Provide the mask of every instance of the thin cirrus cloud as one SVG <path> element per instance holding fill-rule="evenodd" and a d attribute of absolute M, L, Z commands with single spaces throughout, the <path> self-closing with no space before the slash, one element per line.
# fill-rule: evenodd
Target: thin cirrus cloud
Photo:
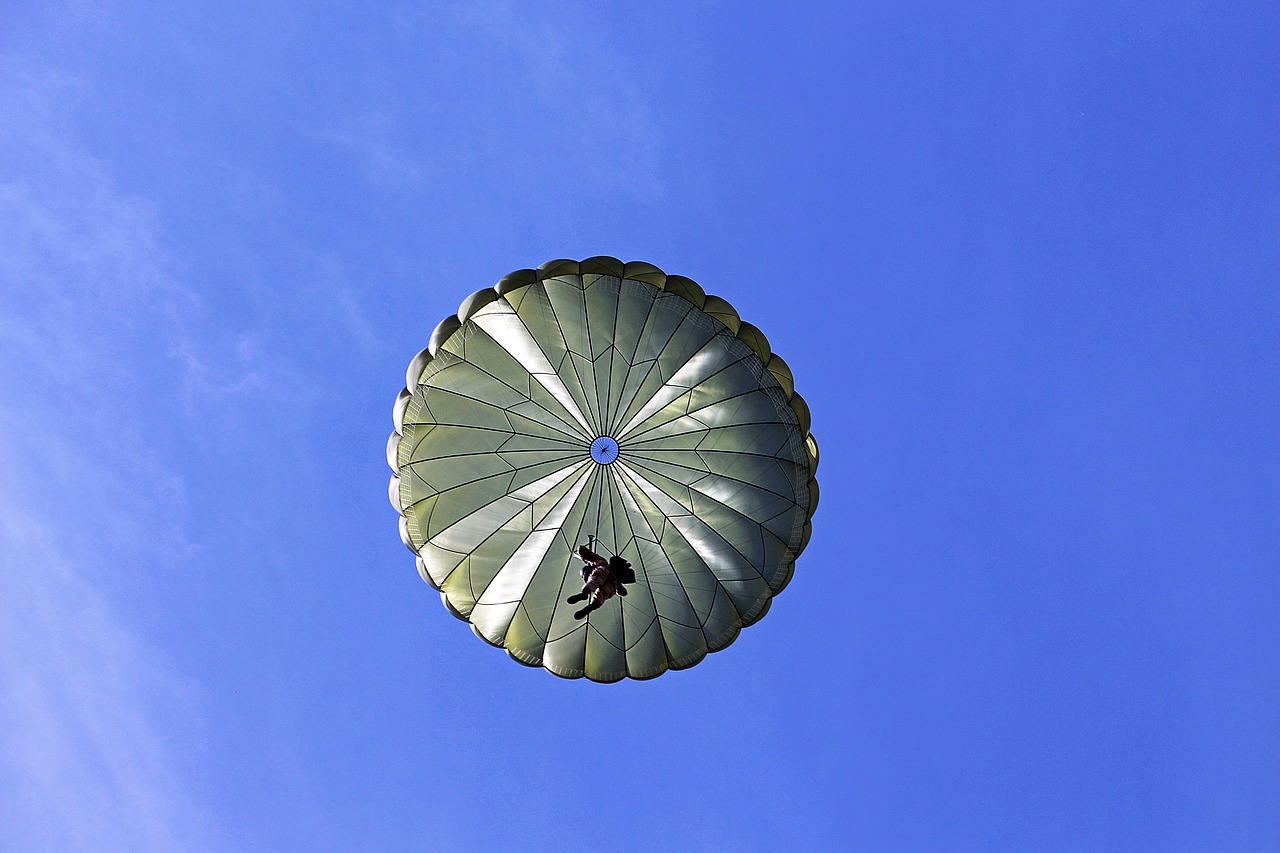
<path fill-rule="evenodd" d="M 0 787 L 9 806 L 0 833 L 0 845 L 8 849 L 202 849 L 207 845 L 209 819 L 191 795 L 181 768 L 190 756 L 174 756 L 172 745 L 197 716 L 197 689 L 171 670 L 159 654 L 127 626 L 100 587 L 101 566 L 81 552 L 59 548 L 60 530 L 45 519 L 24 515 L 15 507 L 15 497 L 7 494 L 0 508 L 0 694 Z"/>
<path fill-rule="evenodd" d="M 320 135 L 353 155 L 368 181 L 382 189 L 437 189 L 457 183 L 492 182 L 511 192 L 545 192 L 547 171 L 557 175 L 560 190 L 612 191 L 640 201 L 653 201 L 663 196 L 661 123 L 645 92 L 658 64 L 644 61 L 643 51 L 618 50 L 614 35 L 595 26 L 588 18 L 559 14 L 556 10 L 511 3 L 469 2 L 403 7 L 390 15 L 392 53 L 369 67 L 370 86 L 339 109 L 336 126 Z"/>
<path fill-rule="evenodd" d="M 8 117 L 0 171 L 0 231 L 7 236 L 0 260 L 0 360 L 7 366 L 0 381 L 0 626 L 0 791 L 8 805 L 0 830 L 0 847 L 7 849 L 204 849 L 211 839 L 211 819 L 191 792 L 190 765 L 198 756 L 174 746 L 198 742 L 200 687 L 184 676 L 127 619 L 119 607 L 122 588 L 153 566 L 180 563 L 192 553 L 183 520 L 186 488 L 162 446 L 148 431 L 148 401 L 136 375 L 142 343 L 166 328 L 170 350 L 196 347 L 170 319 L 190 312 L 193 302 L 167 270 L 150 205 L 117 192 L 101 164 L 70 141 L 57 120 L 61 103 L 77 96 L 78 81 L 10 61 L 4 65 L 0 113 Z M 189 361 L 173 358 L 151 369 L 171 372 L 175 389 L 197 380 Z"/>

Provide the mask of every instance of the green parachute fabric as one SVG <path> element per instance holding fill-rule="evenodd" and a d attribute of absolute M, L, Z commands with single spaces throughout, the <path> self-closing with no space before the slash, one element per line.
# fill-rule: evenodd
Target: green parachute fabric
<path fill-rule="evenodd" d="M 652 678 L 670 669 L 684 669 L 733 642 L 741 628 L 759 620 L 792 576 L 796 559 L 807 544 L 817 500 L 817 446 L 811 435 L 808 408 L 795 390 L 790 370 L 757 328 L 741 320 L 731 305 L 684 277 L 667 275 L 651 264 L 598 257 L 582 261 L 559 260 L 513 273 L 469 298 L 434 330 L 427 348 L 413 359 L 394 411 L 395 431 L 388 442 L 391 502 L 401 514 L 401 538 L 415 554 L 421 578 L 440 592 L 447 610 L 470 623 L 476 634 L 523 664 L 544 667 L 558 676 L 606 682 Z M 566 599 L 581 589 L 580 563 L 571 552 L 594 535 L 596 552 L 631 562 L 637 582 L 580 621 Z"/>

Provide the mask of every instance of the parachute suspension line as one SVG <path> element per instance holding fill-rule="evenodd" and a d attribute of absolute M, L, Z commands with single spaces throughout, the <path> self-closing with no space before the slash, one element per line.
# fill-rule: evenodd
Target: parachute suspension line
<path fill-rule="evenodd" d="M 613 481 L 605 481 L 611 474 L 602 472 L 603 466 L 599 466 L 596 473 L 598 478 L 596 484 L 600 491 L 596 494 L 597 520 L 595 529 L 598 534 L 602 521 L 603 504 L 607 493 L 610 504 L 610 513 L 611 519 L 616 525 L 616 518 L 613 513 L 613 490 L 607 486 Z M 620 552 L 616 550 L 616 538 L 620 531 L 611 525 L 614 535 L 614 539 L 609 546 L 605 546 L 599 536 L 589 534 L 589 541 L 600 542 L 608 551 L 610 556 L 620 556 Z M 595 546 L 589 546 L 594 551 Z"/>
<path fill-rule="evenodd" d="M 606 483 L 610 506 L 610 515 L 616 544 L 617 538 L 623 534 L 618 525 L 618 517 L 615 511 L 614 496 L 616 486 L 611 470 L 607 483 Z M 620 556 L 620 554 L 614 549 L 614 556 Z"/>
<path fill-rule="evenodd" d="M 596 485 L 598 490 L 595 499 L 597 511 L 596 525 L 594 529 L 598 533 L 601 526 L 601 509 L 603 501 L 603 478 L 600 474 L 599 469 L 596 470 Z"/>
<path fill-rule="evenodd" d="M 604 496 L 604 480 L 599 470 L 605 466 L 599 465 L 593 475 L 594 481 L 590 487 L 590 500 L 594 502 L 596 507 L 596 517 L 594 529 L 598 534 L 602 520 L 602 507 Z M 600 541 L 596 534 L 588 533 L 588 548 L 594 552 L 594 542 Z M 587 514 L 591 508 L 589 504 L 585 513 L 584 511 L 583 525 L 587 525 Z"/>
<path fill-rule="evenodd" d="M 610 556 L 618 556 L 618 552 L 611 547 L 605 546 L 600 538 L 594 535 L 588 534 L 588 549 L 594 551 L 596 550 L 596 543 L 599 542 L 603 548 L 609 552 Z"/>

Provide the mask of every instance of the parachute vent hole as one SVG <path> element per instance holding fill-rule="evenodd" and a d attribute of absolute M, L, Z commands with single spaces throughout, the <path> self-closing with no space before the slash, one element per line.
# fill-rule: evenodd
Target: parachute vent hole
<path fill-rule="evenodd" d="M 594 461 L 600 464 L 605 465 L 610 464 L 618 458 L 619 450 L 618 444 L 613 438 L 606 436 L 601 436 L 593 442 L 590 449 L 590 453 Z"/>

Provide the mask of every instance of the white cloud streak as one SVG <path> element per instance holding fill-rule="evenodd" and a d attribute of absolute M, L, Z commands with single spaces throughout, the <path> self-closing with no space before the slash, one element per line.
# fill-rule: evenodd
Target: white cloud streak
<path fill-rule="evenodd" d="M 0 394 L 0 671 L 0 848 L 16 850 L 199 850 L 211 844 L 212 822 L 191 793 L 188 779 L 199 722 L 199 690 L 122 617 L 111 580 L 134 577 L 187 558 L 192 548 L 183 531 L 185 485 L 148 439 L 142 405 L 150 392 L 138 375 L 139 355 L 155 338 L 158 318 L 191 312 L 191 297 L 173 280 L 157 242 L 154 213 L 147 204 L 116 192 L 102 166 L 68 141 L 59 121 L 60 104 L 76 94 L 77 82 L 6 58 L 0 66 L 0 121 L 6 128 L 0 151 Z"/>
<path fill-rule="evenodd" d="M 56 543 L 60 532 L 45 521 L 25 515 L 8 500 L 0 509 L 0 756 L 0 789 L 7 806 L 0 827 L 0 846 L 14 850 L 187 850 L 203 848 L 209 834 L 208 817 L 200 813 L 175 768 L 173 740 L 188 734 L 198 705 L 194 688 L 173 674 L 167 664 L 124 624 L 98 586 L 86 575 L 83 556 L 66 553 Z"/>
<path fill-rule="evenodd" d="M 514 190 L 535 175 L 536 192 L 582 188 L 643 201 L 655 201 L 666 192 L 662 182 L 662 127 L 651 106 L 649 87 L 660 65 L 638 45 L 620 46 L 626 40 L 617 33 L 605 31 L 580 9 L 492 0 L 404 5 L 390 13 L 398 35 L 397 47 L 422 56 L 421 68 L 432 69 L 426 76 L 407 82 L 393 57 L 381 72 L 387 76 L 386 100 L 373 99 L 363 112 L 355 112 L 328 138 L 353 152 L 373 186 L 419 190 L 450 181 L 443 172 L 497 176 Z M 550 187 L 541 180 L 547 173 L 557 176 Z M 412 93 L 397 101 L 395 93 Z"/>

